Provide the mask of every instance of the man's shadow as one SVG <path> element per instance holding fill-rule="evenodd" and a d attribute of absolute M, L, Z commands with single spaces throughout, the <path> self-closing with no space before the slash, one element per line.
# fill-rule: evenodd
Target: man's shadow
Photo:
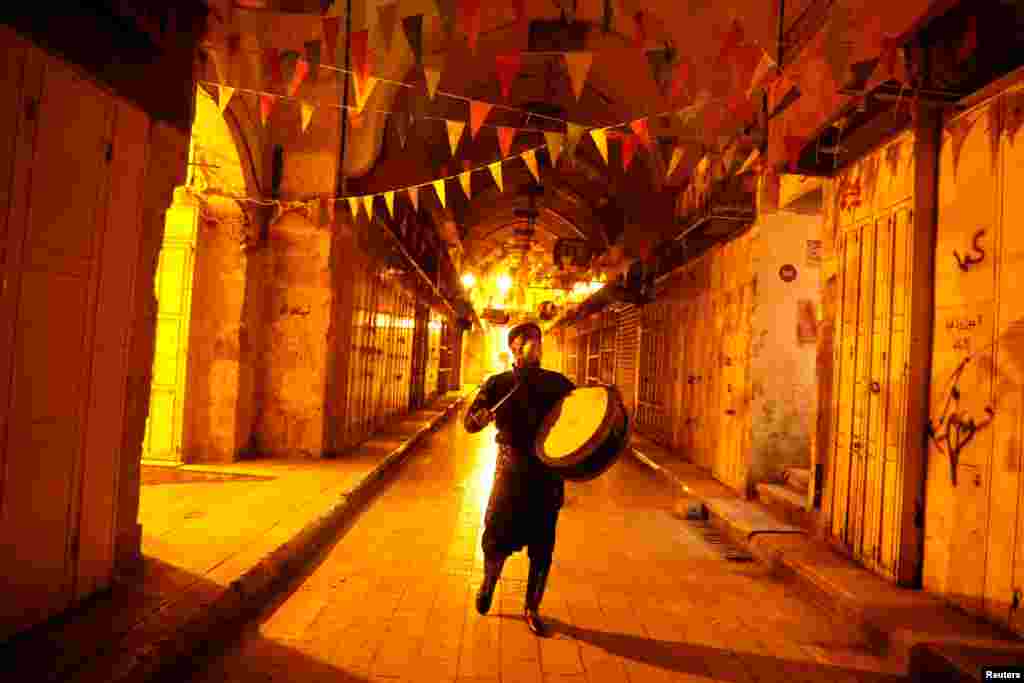
<path fill-rule="evenodd" d="M 548 616 L 545 620 L 552 637 L 558 634 L 595 646 L 610 654 L 670 671 L 709 677 L 728 683 L 747 683 L 756 679 L 759 672 L 771 671 L 782 680 L 803 681 L 817 680 L 826 681 L 855 680 L 873 683 L 895 683 L 905 681 L 905 677 L 892 674 L 845 668 L 807 660 L 794 660 L 763 654 L 744 652 L 740 654 L 734 651 L 696 643 L 660 640 L 627 634 L 584 628 Z M 738 658 L 742 666 L 737 666 Z"/>

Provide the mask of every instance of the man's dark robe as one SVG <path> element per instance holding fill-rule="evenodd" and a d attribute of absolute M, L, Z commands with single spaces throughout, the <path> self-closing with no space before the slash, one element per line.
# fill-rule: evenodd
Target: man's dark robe
<path fill-rule="evenodd" d="M 542 463 L 535 453 L 535 437 L 544 418 L 557 402 L 574 389 L 575 385 L 563 374 L 534 366 L 494 375 L 487 380 L 466 413 L 466 430 L 476 432 L 468 417 L 480 408 L 491 408 L 513 390 L 518 378 L 521 383 L 512 396 L 498 408 L 495 417 L 499 450 L 494 483 L 486 512 L 483 544 L 484 554 L 506 556 L 527 546 L 530 558 L 549 559 L 553 551 L 557 517 L 564 500 L 564 481 Z"/>

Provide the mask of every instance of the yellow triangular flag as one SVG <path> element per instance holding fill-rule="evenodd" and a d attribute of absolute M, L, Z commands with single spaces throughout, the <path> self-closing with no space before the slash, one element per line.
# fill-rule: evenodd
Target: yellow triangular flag
<path fill-rule="evenodd" d="M 678 146 L 674 148 L 666 175 L 666 179 L 672 176 L 674 172 L 683 158 L 684 149 Z"/>
<path fill-rule="evenodd" d="M 433 100 L 436 94 L 441 75 L 440 70 L 436 69 L 424 68 L 427 88 L 430 99 Z"/>
<path fill-rule="evenodd" d="M 301 129 L 303 133 L 308 129 L 314 110 L 314 106 L 305 102 L 300 103 L 301 111 Z"/>
<path fill-rule="evenodd" d="M 590 133 L 605 163 L 608 163 L 608 150 L 607 133 L 605 129 L 595 129 L 590 131 Z"/>
<path fill-rule="evenodd" d="M 500 161 L 490 164 L 488 167 L 500 191 L 503 192 L 503 185 L 502 166 Z"/>
<path fill-rule="evenodd" d="M 465 126 L 465 122 L 459 121 L 446 120 L 446 122 L 451 150 L 453 156 L 455 155 Z"/>
<path fill-rule="evenodd" d="M 459 180 L 466 197 L 469 198 L 471 197 L 471 171 L 467 171 L 459 174 Z"/>
<path fill-rule="evenodd" d="M 573 90 L 577 100 L 581 98 L 582 93 L 585 82 L 593 61 L 593 54 L 589 52 L 570 52 L 563 55 L 567 66 Z"/>
<path fill-rule="evenodd" d="M 359 205 L 358 200 L 355 196 L 346 198 L 350 208 L 353 218 L 357 220 L 359 211 Z"/>
<path fill-rule="evenodd" d="M 443 207 L 447 208 L 446 207 L 446 203 L 444 179 L 439 179 L 432 182 L 432 184 Z"/>
<path fill-rule="evenodd" d="M 366 212 L 371 222 L 373 218 L 373 205 L 374 195 L 367 195 L 363 197 L 363 201 Z"/>
<path fill-rule="evenodd" d="M 418 200 L 419 186 L 412 187 L 406 188 L 411 202 L 414 208 L 414 210 L 418 211 Z"/>
<path fill-rule="evenodd" d="M 571 123 L 567 123 L 567 146 L 566 150 L 569 154 L 573 154 L 578 143 L 585 129 L 584 126 Z"/>
<path fill-rule="evenodd" d="M 521 155 L 524 161 L 537 182 L 540 183 L 539 172 L 536 157 L 536 150 L 529 150 Z"/>
<path fill-rule="evenodd" d="M 219 89 L 218 105 L 222 115 L 226 108 L 235 91 L 235 88 L 227 86 L 221 85 L 220 84 Z"/>
<path fill-rule="evenodd" d="M 556 166 L 563 148 L 565 136 L 561 133 L 545 131 L 544 135 L 546 140 L 552 167 Z"/>
<path fill-rule="evenodd" d="M 356 97 L 356 109 L 361 112 L 365 106 L 379 79 L 371 76 L 366 79 L 360 87 L 360 79 L 357 77 L 353 79 L 354 86 Z"/>
<path fill-rule="evenodd" d="M 389 191 L 384 193 L 384 197 L 390 218 L 394 218 L 394 191 Z"/>

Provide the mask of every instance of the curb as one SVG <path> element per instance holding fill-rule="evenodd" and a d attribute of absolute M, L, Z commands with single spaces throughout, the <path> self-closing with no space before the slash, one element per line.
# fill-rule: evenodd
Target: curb
<path fill-rule="evenodd" d="M 215 596 L 189 608 L 191 614 L 184 622 L 165 637 L 148 642 L 132 651 L 123 653 L 115 660 L 113 668 L 103 672 L 102 680 L 112 683 L 143 683 L 186 662 L 209 642 L 229 632 L 233 624 L 262 608 L 271 597 L 276 587 L 298 570 L 326 545 L 334 540 L 337 532 L 359 512 L 372 495 L 375 487 L 396 467 L 422 438 L 433 431 L 456 411 L 466 397 L 460 396 L 384 458 L 373 470 L 326 512 L 320 515 Z M 99 671 L 87 663 L 73 677 L 92 680 Z"/>

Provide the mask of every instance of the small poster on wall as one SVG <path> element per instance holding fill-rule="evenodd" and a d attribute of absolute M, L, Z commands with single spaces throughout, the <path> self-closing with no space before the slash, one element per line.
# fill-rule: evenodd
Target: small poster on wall
<path fill-rule="evenodd" d="M 818 267 L 821 265 L 823 244 L 822 240 L 807 240 L 807 265 L 811 267 Z"/>
<path fill-rule="evenodd" d="M 817 339 L 817 322 L 816 309 L 813 301 L 804 299 L 797 302 L 798 310 L 797 333 L 798 343 L 802 344 L 815 343 Z"/>

